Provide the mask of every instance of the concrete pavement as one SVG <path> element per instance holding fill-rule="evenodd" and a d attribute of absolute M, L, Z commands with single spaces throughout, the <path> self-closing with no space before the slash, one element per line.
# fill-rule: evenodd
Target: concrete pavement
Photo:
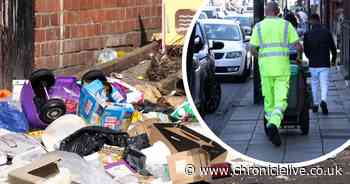
<path fill-rule="evenodd" d="M 266 137 L 263 127 L 263 105 L 253 105 L 253 85 L 251 80 L 243 84 L 227 83 L 223 83 L 223 96 L 220 108 L 216 113 L 209 115 L 204 118 L 209 127 L 226 143 L 236 150 L 246 155 L 260 160 L 272 162 L 291 163 L 306 161 L 319 157 L 332 151 L 346 142 L 350 137 L 350 89 L 346 87 L 343 76 L 337 70 L 333 69 L 330 73 L 330 84 L 328 104 L 329 110 L 329 115 L 324 117 L 320 112 L 315 114 L 310 111 L 310 130 L 309 135 L 303 136 L 299 129 L 281 129 L 281 134 L 283 143 L 281 147 L 276 148 Z"/>

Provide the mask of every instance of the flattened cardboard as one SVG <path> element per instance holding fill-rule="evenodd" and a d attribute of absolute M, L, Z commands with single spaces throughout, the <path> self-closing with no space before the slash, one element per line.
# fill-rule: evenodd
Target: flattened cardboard
<path fill-rule="evenodd" d="M 167 157 L 170 177 L 173 183 L 174 184 L 178 184 L 198 182 L 204 181 L 205 182 L 210 182 L 212 178 L 208 175 L 201 176 L 199 170 L 200 167 L 208 167 L 209 165 L 209 157 L 208 153 L 204 150 L 200 148 L 195 148 L 197 149 L 192 149 L 187 151 L 181 152 L 171 155 Z M 186 169 L 188 169 L 188 166 L 192 166 L 194 168 L 193 172 L 187 172 L 187 175 L 186 173 Z"/>
<path fill-rule="evenodd" d="M 21 168 L 19 168 L 9 173 L 9 180 L 11 184 L 40 184 L 44 183 L 47 179 L 48 177 L 53 176 L 59 173 L 59 170 L 57 164 L 61 159 L 60 157 L 53 155 L 50 156 L 43 159 L 35 161 L 28 165 Z"/>
<path fill-rule="evenodd" d="M 167 145 L 171 152 L 173 154 L 184 151 L 190 150 L 196 148 L 201 148 L 208 152 L 209 158 L 211 164 L 216 163 L 220 163 L 224 162 L 227 156 L 227 150 L 214 141 L 185 126 L 181 125 L 173 124 L 164 124 L 160 123 L 150 124 L 145 124 L 145 125 L 149 134 L 150 144 L 153 144 L 158 141 L 162 141 Z"/>

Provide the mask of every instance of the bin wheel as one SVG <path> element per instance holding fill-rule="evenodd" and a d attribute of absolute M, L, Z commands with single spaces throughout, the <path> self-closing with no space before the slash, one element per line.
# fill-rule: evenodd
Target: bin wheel
<path fill-rule="evenodd" d="M 301 115 L 300 120 L 300 129 L 302 133 L 302 135 L 307 135 L 309 132 L 310 119 L 309 116 L 309 111 L 308 107 L 306 108 L 303 109 L 305 110 L 301 113 L 300 117 Z"/>
<path fill-rule="evenodd" d="M 220 104 L 221 98 L 221 86 L 219 82 L 214 78 L 213 78 L 209 80 L 209 84 L 206 85 L 205 99 L 205 104 L 204 109 L 205 107 L 205 112 L 210 113 L 214 113 L 218 108 Z"/>
<path fill-rule="evenodd" d="M 60 117 L 66 113 L 66 107 L 64 101 L 60 99 L 50 99 L 40 108 L 39 117 L 44 123 L 49 124 Z"/>
<path fill-rule="evenodd" d="M 82 83 L 82 84 L 91 82 L 98 79 L 99 80 L 103 82 L 107 81 L 107 79 L 104 73 L 100 70 L 91 70 L 89 71 L 83 75 L 81 79 Z"/>
<path fill-rule="evenodd" d="M 266 118 L 264 116 L 264 131 L 266 135 L 268 135 L 267 126 L 268 122 Z"/>
<path fill-rule="evenodd" d="M 30 76 L 29 80 L 32 86 L 39 86 L 41 83 L 43 86 L 44 87 L 49 88 L 55 84 L 55 77 L 52 71 L 48 69 L 41 69 L 34 71 Z"/>

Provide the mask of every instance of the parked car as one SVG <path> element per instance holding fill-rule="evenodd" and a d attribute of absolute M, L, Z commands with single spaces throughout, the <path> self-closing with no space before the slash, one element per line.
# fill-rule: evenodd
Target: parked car
<path fill-rule="evenodd" d="M 246 6 L 244 12 L 245 13 L 253 13 L 254 12 L 254 8 L 253 4 L 249 4 L 251 5 Z"/>
<path fill-rule="evenodd" d="M 252 28 L 254 23 L 253 16 L 254 15 L 248 14 L 238 14 L 234 15 L 229 15 L 224 18 L 224 19 L 229 20 L 235 20 L 239 22 L 246 36 L 247 35 L 251 35 L 252 33 Z"/>
<path fill-rule="evenodd" d="M 211 6 L 206 6 L 208 7 L 205 7 L 201 10 L 203 11 L 201 12 L 206 14 L 208 18 L 213 19 L 215 19 L 219 17 L 217 11 L 215 7 Z"/>
<path fill-rule="evenodd" d="M 222 19 L 223 18 L 226 16 L 226 13 L 223 7 L 216 7 L 216 11 L 218 16 L 218 18 Z"/>
<path fill-rule="evenodd" d="M 216 75 L 221 76 L 226 76 L 239 77 L 244 82 L 250 75 L 252 65 L 250 60 L 247 55 L 247 48 L 245 43 L 247 40 L 242 32 L 238 23 L 234 21 L 230 20 L 207 19 L 205 20 L 200 20 L 200 24 L 202 28 L 205 32 L 207 39 L 211 42 L 220 42 L 224 43 L 224 48 L 220 49 L 214 50 L 215 62 L 215 71 Z"/>
<path fill-rule="evenodd" d="M 203 12 L 201 12 L 198 18 L 199 19 L 208 19 L 207 15 Z"/>
<path fill-rule="evenodd" d="M 212 47 L 209 46 L 209 42 L 206 36 L 202 27 L 197 22 L 194 27 L 191 35 L 187 51 L 187 69 L 187 79 L 191 93 L 192 98 L 199 112 L 203 115 L 207 113 L 212 113 L 216 111 L 219 106 L 221 99 L 221 86 L 215 76 L 215 61 L 213 53 L 213 50 L 217 49 L 221 49 L 224 47 L 223 43 L 217 42 L 213 42 Z"/>

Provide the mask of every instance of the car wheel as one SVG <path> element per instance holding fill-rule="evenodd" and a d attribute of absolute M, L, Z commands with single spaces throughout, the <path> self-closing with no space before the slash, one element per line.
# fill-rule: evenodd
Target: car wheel
<path fill-rule="evenodd" d="M 98 79 L 99 80 L 103 82 L 108 80 L 107 79 L 104 73 L 100 70 L 92 70 L 90 71 L 89 71 L 82 76 L 81 80 L 83 85 L 85 84 L 83 83 L 88 83 Z"/>
<path fill-rule="evenodd" d="M 247 63 L 246 61 L 245 66 L 242 76 L 240 76 L 239 81 L 240 82 L 246 82 L 246 80 L 250 77 L 251 73 L 251 66 L 248 66 Z"/>
<path fill-rule="evenodd" d="M 205 112 L 208 113 L 214 113 L 218 108 L 220 104 L 221 98 L 221 86 L 219 82 L 214 78 L 213 78 L 209 80 L 209 81 L 206 85 L 205 96 L 206 94 L 205 105 Z"/>
<path fill-rule="evenodd" d="M 50 99 L 41 107 L 39 113 L 39 117 L 44 123 L 49 124 L 53 122 L 55 120 L 62 116 L 66 113 L 66 107 L 64 101 L 60 99 Z"/>

